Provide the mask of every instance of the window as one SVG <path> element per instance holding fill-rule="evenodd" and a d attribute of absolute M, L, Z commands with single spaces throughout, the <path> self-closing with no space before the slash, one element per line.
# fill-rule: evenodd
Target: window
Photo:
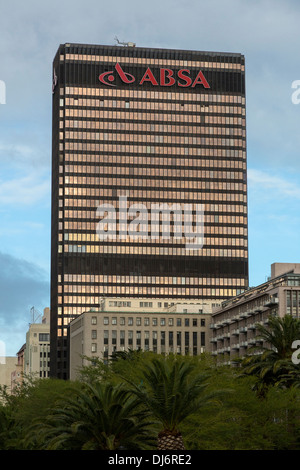
<path fill-rule="evenodd" d="M 140 307 L 152 307 L 153 305 L 153 303 L 151 302 L 140 302 Z"/>
<path fill-rule="evenodd" d="M 133 331 L 131 330 L 129 331 L 128 332 L 128 346 L 132 346 L 133 344 Z"/>
<path fill-rule="evenodd" d="M 153 334 L 153 346 L 157 346 L 157 331 L 153 331 L 152 336 Z"/>
<path fill-rule="evenodd" d="M 125 325 L 125 317 L 120 317 L 120 325 Z"/>
<path fill-rule="evenodd" d="M 93 353 L 97 352 L 97 344 L 96 343 L 92 343 L 91 346 L 91 352 Z"/>
<path fill-rule="evenodd" d="M 112 330 L 112 345 L 116 345 L 117 343 L 117 332 L 116 330 Z"/>
<path fill-rule="evenodd" d="M 193 332 L 193 355 L 197 355 L 197 332 Z"/>
<path fill-rule="evenodd" d="M 104 340 L 104 345 L 107 345 L 108 344 L 109 336 L 109 332 L 108 330 L 104 330 L 103 334 L 104 336 L 104 338 L 103 342 Z"/>
<path fill-rule="evenodd" d="M 168 324 L 169 326 L 173 326 L 174 324 L 174 319 L 173 318 L 169 318 L 168 320 Z"/>
<path fill-rule="evenodd" d="M 137 317 L 136 320 L 136 324 L 137 326 L 141 326 L 141 317 Z"/>
<path fill-rule="evenodd" d="M 176 326 L 181 326 L 181 319 L 177 318 L 176 324 L 178 325 Z"/>
<path fill-rule="evenodd" d="M 153 318 L 152 321 L 152 326 L 157 326 L 158 322 L 157 324 L 157 318 Z"/>
<path fill-rule="evenodd" d="M 161 318 L 160 323 L 161 326 L 165 326 L 166 322 L 165 323 L 165 318 Z"/>
<path fill-rule="evenodd" d="M 181 332 L 177 332 L 177 346 L 181 346 Z"/>
<path fill-rule="evenodd" d="M 185 354 L 188 354 L 189 350 L 189 332 L 185 332 Z"/>
<path fill-rule="evenodd" d="M 193 319 L 193 327 L 197 327 L 197 319 Z"/>
<path fill-rule="evenodd" d="M 185 321 L 185 327 L 189 327 L 189 319 L 186 318 Z"/>
<path fill-rule="evenodd" d="M 117 325 L 117 317 L 112 317 L 112 325 Z"/>
<path fill-rule="evenodd" d="M 46 342 L 50 340 L 50 334 L 48 333 L 39 333 L 39 341 L 42 342 Z"/>
<path fill-rule="evenodd" d="M 128 325 L 132 326 L 133 324 L 133 317 L 129 317 L 128 320 Z"/>
<path fill-rule="evenodd" d="M 97 330 L 92 330 L 91 333 L 91 339 L 95 339 L 93 340 L 97 339 Z"/>
<path fill-rule="evenodd" d="M 97 323 L 97 317 L 93 316 L 92 318 L 91 316 L 91 323 L 92 325 L 96 325 Z"/>
<path fill-rule="evenodd" d="M 144 326 L 149 326 L 150 323 L 149 318 L 150 317 L 146 317 L 145 319 L 144 317 Z"/>
<path fill-rule="evenodd" d="M 205 319 L 201 319 L 201 326 L 204 327 L 205 325 Z"/>
<path fill-rule="evenodd" d="M 104 325 L 108 325 L 109 323 L 109 318 L 108 317 L 104 317 L 103 319 L 103 323 Z"/>
<path fill-rule="evenodd" d="M 124 330 L 120 330 L 120 346 L 124 346 L 125 344 L 125 332 Z"/>

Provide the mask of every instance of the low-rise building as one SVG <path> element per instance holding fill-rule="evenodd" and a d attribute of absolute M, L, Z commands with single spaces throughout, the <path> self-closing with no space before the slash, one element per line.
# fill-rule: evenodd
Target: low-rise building
<path fill-rule="evenodd" d="M 26 335 L 26 342 L 24 358 L 24 374 L 33 376 L 38 378 L 45 378 L 49 377 L 50 365 L 50 322 L 49 307 L 44 310 L 44 315 L 41 323 L 33 323 L 29 325 L 29 329 Z"/>
<path fill-rule="evenodd" d="M 284 263 L 274 263 L 271 267 L 271 275 L 268 281 L 256 287 L 248 289 L 242 294 L 222 303 L 221 307 L 215 309 L 212 315 L 212 322 L 210 326 L 211 332 L 210 342 L 212 354 L 217 357 L 219 362 L 232 363 L 235 359 L 240 358 L 251 352 L 251 347 L 256 347 L 264 343 L 258 338 L 257 329 L 257 324 L 268 325 L 268 320 L 271 315 L 282 317 L 287 314 L 300 318 L 300 264 Z"/>
<path fill-rule="evenodd" d="M 19 350 L 17 353 L 15 370 L 11 373 L 11 391 L 13 392 L 16 387 L 20 385 L 23 381 L 24 373 L 24 357 L 26 348 L 26 344 L 23 344 L 23 345 Z"/>
<path fill-rule="evenodd" d="M 89 363 L 84 357 L 95 357 L 106 360 L 116 351 L 121 351 L 141 349 L 145 351 L 152 351 L 158 353 L 169 353 L 198 355 L 208 350 L 209 346 L 209 327 L 211 318 L 212 302 L 202 302 L 178 303 L 161 300 L 141 299 L 110 299 L 102 299 L 99 310 L 91 310 L 83 313 L 71 321 L 69 328 L 70 358 L 70 380 L 75 379 L 79 368 Z"/>
<path fill-rule="evenodd" d="M 16 357 L 12 356 L 2 356 L 0 362 L 0 386 L 5 387 L 10 394 L 11 390 L 11 375 L 16 368 L 16 364 L 17 360 Z"/>

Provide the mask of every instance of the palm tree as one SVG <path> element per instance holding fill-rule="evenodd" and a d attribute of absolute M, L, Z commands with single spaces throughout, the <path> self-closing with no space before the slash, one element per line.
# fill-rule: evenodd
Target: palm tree
<path fill-rule="evenodd" d="M 141 383 L 137 385 L 124 377 L 131 385 L 134 393 L 159 422 L 162 430 L 159 432 L 157 446 L 158 450 L 184 450 L 185 448 L 182 435 L 179 429 L 180 423 L 203 405 L 208 403 L 208 395 L 204 394 L 204 391 L 207 386 L 205 374 L 195 374 L 195 365 L 190 361 L 184 361 L 177 358 L 164 358 L 160 360 L 154 359 L 151 364 L 146 366 L 143 371 Z"/>
<path fill-rule="evenodd" d="M 282 383 L 282 378 L 288 371 L 293 351 L 292 345 L 294 341 L 300 339 L 300 320 L 289 315 L 282 317 L 270 316 L 267 328 L 259 323 L 256 328 L 259 332 L 258 338 L 262 339 L 267 344 L 262 349 L 261 353 L 257 355 L 249 355 L 242 363 L 244 373 L 257 376 L 259 380 L 258 385 L 261 391 L 263 391 L 262 395 L 264 395 L 269 385 Z"/>
<path fill-rule="evenodd" d="M 44 421 L 36 423 L 34 427 L 35 435 L 39 436 L 39 443 L 43 442 L 43 448 L 50 450 L 113 450 L 121 448 L 126 449 L 148 449 L 154 446 L 154 437 L 151 431 L 151 424 L 146 411 L 141 409 L 137 399 L 120 385 L 116 386 L 109 384 L 98 383 L 92 385 L 87 383 L 76 393 L 72 396 L 62 398 L 55 408 Z"/>

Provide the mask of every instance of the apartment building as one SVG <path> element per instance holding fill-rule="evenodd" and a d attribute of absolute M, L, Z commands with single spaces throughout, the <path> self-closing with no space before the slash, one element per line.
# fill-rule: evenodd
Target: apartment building
<path fill-rule="evenodd" d="M 211 333 L 210 338 L 210 349 L 213 355 L 216 356 L 219 362 L 231 363 L 251 352 L 251 347 L 258 347 L 263 344 L 262 340 L 258 339 L 257 330 L 257 324 L 268 326 L 268 320 L 270 315 L 278 316 L 282 317 L 287 314 L 300 318 L 300 264 L 286 263 L 275 263 L 271 265 L 271 275 L 268 281 L 256 287 L 249 289 L 242 294 L 222 303 L 220 308 L 215 309 L 212 315 L 212 322 L 210 326 Z"/>
<path fill-rule="evenodd" d="M 33 323 L 29 325 L 29 328 L 26 334 L 26 341 L 24 355 L 24 372 L 26 375 L 30 375 L 41 378 L 48 378 L 50 370 L 50 309 L 45 307 L 43 317 L 41 323 Z"/>

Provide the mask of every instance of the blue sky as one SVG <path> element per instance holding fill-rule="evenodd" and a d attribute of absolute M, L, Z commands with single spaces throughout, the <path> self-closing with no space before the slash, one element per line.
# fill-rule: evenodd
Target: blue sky
<path fill-rule="evenodd" d="M 250 283 L 251 287 L 264 282 L 270 274 L 270 265 L 274 262 L 300 262 L 299 234 L 300 230 L 299 204 L 300 200 L 300 106 L 292 103 L 292 82 L 300 79 L 299 54 L 299 39 L 300 3 L 296 0 L 226 0 L 184 0 L 153 0 L 147 3 L 134 0 L 107 2 L 101 0 L 40 2 L 36 0 L 1 2 L 0 33 L 0 79 L 6 84 L 6 104 L 0 104 L 0 339 L 5 344 L 7 355 L 14 355 L 25 341 L 25 335 L 31 319 L 30 310 L 32 306 L 41 311 L 49 305 L 51 188 L 51 102 L 52 60 L 60 43 L 115 44 L 115 35 L 122 41 L 131 41 L 142 47 L 171 48 L 244 53 L 246 59 L 247 122 Z"/>

